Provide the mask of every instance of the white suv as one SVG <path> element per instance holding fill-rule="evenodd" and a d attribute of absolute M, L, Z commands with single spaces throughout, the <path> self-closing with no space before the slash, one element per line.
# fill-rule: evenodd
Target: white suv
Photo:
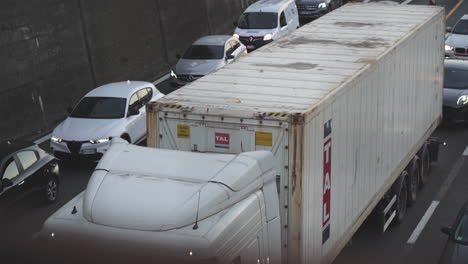
<path fill-rule="evenodd" d="M 54 129 L 51 139 L 51 148 L 55 156 L 60 159 L 66 159 L 83 157 L 95 160 L 100 159 L 103 154 L 109 147 L 111 137 L 120 137 L 131 143 L 137 143 L 143 140 L 146 136 L 146 115 L 145 106 L 148 102 L 157 100 L 163 96 L 152 83 L 136 81 L 128 81 L 103 85 L 93 90 L 84 96 L 66 119 Z"/>

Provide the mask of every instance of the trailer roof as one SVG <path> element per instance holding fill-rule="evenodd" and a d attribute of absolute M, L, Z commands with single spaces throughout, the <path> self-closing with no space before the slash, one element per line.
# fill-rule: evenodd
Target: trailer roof
<path fill-rule="evenodd" d="M 159 103 L 164 106 L 176 105 L 191 108 L 194 113 L 209 112 L 237 116 L 236 112 L 244 114 L 278 112 L 291 114 L 302 113 L 312 110 L 330 94 L 347 82 L 357 79 L 358 73 L 368 68 L 382 57 L 403 39 L 442 11 L 440 7 L 413 5 L 393 5 L 373 3 L 352 3 L 344 6 L 302 27 L 285 37 L 259 49 L 229 65 L 194 82 L 187 85 L 161 99 Z"/>

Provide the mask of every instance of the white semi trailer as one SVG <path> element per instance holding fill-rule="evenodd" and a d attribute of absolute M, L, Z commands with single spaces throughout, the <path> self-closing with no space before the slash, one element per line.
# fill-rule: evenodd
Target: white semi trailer
<path fill-rule="evenodd" d="M 373 211 L 380 215 L 382 230 L 386 230 L 392 221 L 402 222 L 407 206 L 415 203 L 418 188 L 427 182 L 431 159 L 437 158 L 437 147 L 429 137 L 441 121 L 445 22 L 443 8 L 430 6 L 369 4 L 355 4 L 344 6 L 304 26 L 291 35 L 264 47 L 213 73 L 198 80 L 147 106 L 148 145 L 152 147 L 195 152 L 236 154 L 247 151 L 266 150 L 273 152 L 277 175 L 281 224 L 281 263 L 331 263 L 369 214 Z M 262 255 L 259 263 L 280 263 L 277 259 Z M 264 241 L 260 248 L 266 248 L 275 244 L 271 241 Z"/>

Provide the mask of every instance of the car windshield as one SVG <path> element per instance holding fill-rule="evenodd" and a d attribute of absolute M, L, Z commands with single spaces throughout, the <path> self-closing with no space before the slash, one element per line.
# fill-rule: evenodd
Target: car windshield
<path fill-rule="evenodd" d="M 224 46 L 216 45 L 192 45 L 186 52 L 183 57 L 185 59 L 208 60 L 213 59 L 222 59 L 224 56 Z"/>
<path fill-rule="evenodd" d="M 126 98 L 98 97 L 84 97 L 79 103 L 73 111 L 70 117 L 79 118 L 109 119 L 116 119 L 124 117 L 126 102 Z"/>
<path fill-rule="evenodd" d="M 465 213 L 458 224 L 455 231 L 455 237 L 454 237 L 457 242 L 468 243 L 468 217 L 467 213 Z"/>
<path fill-rule="evenodd" d="M 277 27 L 278 19 L 278 14 L 276 13 L 264 12 L 248 12 L 242 14 L 239 20 L 238 27 L 242 29 L 272 29 Z"/>
<path fill-rule="evenodd" d="M 444 81 L 444 86 L 445 88 L 458 89 L 468 89 L 468 81 L 467 77 L 468 75 L 468 71 L 466 70 L 457 69 L 451 68 L 445 68 L 444 73 L 445 74 Z"/>
<path fill-rule="evenodd" d="M 452 31 L 453 34 L 459 34 L 468 35 L 468 20 L 464 20 L 466 19 L 462 20 L 461 20 L 457 23 Z"/>

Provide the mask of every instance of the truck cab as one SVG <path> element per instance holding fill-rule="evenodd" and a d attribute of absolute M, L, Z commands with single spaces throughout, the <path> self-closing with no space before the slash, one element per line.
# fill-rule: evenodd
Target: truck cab
<path fill-rule="evenodd" d="M 280 263 L 281 257 L 278 191 L 276 185 L 276 174 L 273 168 L 273 155 L 268 151 L 248 152 L 239 155 L 194 153 L 148 148 L 132 145 L 123 140 L 116 138 L 96 168 L 85 191 L 80 194 L 50 217 L 45 223 L 40 236 L 59 245 L 80 241 L 94 241 L 95 247 L 104 246 L 115 249 L 127 249 L 122 253 L 136 256 L 151 254 L 151 259 L 171 263 Z M 136 258 L 137 262 L 146 262 Z"/>

